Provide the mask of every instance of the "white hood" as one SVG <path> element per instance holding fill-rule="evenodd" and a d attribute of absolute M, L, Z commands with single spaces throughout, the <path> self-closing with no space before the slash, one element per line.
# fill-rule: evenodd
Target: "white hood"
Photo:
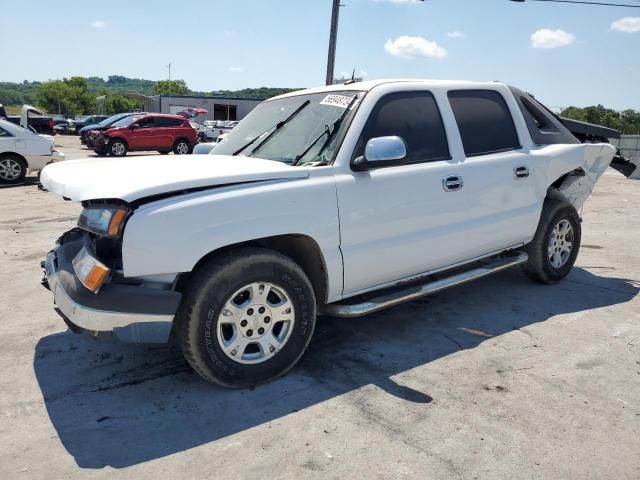
<path fill-rule="evenodd" d="M 211 155 L 155 155 L 149 156 L 71 160 L 48 165 L 41 173 L 41 183 L 47 190 L 75 201 L 106 199 L 119 199 L 129 202 L 155 195 L 189 189 L 245 182 L 308 177 L 308 171 L 304 168 L 288 166 L 280 162 L 255 158 Z"/>

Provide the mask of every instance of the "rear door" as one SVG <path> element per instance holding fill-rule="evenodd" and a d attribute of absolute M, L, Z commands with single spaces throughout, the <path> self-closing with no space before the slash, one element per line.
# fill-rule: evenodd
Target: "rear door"
<path fill-rule="evenodd" d="M 180 128 L 183 124 L 185 120 L 181 119 L 168 117 L 157 117 L 156 122 L 158 129 L 157 135 L 158 141 L 158 147 L 165 149 L 171 149 L 180 135 Z"/>
<path fill-rule="evenodd" d="M 541 207 L 540 197 L 534 177 L 536 165 L 531 164 L 532 156 L 522 145 L 529 142 L 520 140 L 507 99 L 500 91 L 488 89 L 471 90 L 450 90 L 447 96 L 457 124 L 464 152 L 455 158 L 460 164 L 464 186 L 457 193 L 468 205 L 471 220 L 467 229 L 475 241 L 465 249 L 465 256 L 470 258 L 526 242 L 532 235 L 537 226 Z M 515 102 L 511 101 L 513 111 L 518 110 Z"/>

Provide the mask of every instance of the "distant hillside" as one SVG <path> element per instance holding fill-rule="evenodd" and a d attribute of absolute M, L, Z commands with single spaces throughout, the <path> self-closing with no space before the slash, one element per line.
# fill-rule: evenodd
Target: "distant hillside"
<path fill-rule="evenodd" d="M 100 77 L 86 77 L 87 88 L 90 93 L 103 94 L 107 92 L 115 94 L 126 92 L 134 92 L 152 96 L 155 92 L 156 81 L 133 78 L 117 75 L 111 75 L 106 80 Z M 22 83 L 0 82 L 0 103 L 8 105 L 36 104 L 36 93 L 42 85 L 50 82 L 30 82 L 26 80 Z M 201 95 L 206 96 L 219 95 L 243 98 L 251 98 L 264 99 L 292 91 L 297 89 L 283 88 L 263 88 L 245 89 L 235 91 L 229 90 L 202 92 L 188 90 L 186 95 Z"/>

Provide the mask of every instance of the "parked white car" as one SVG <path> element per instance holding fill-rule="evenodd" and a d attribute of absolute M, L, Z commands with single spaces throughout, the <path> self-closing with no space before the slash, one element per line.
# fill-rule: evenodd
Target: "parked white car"
<path fill-rule="evenodd" d="M 210 154 L 214 148 L 226 138 L 227 134 L 220 134 L 214 142 L 199 143 L 193 148 L 192 154 Z"/>
<path fill-rule="evenodd" d="M 268 381 L 288 371 L 303 354 L 313 334 L 317 313 L 347 317 L 370 313 L 518 265 L 534 280 L 551 284 L 564 278 L 571 270 L 579 251 L 581 235 L 580 210 L 616 152 L 610 144 L 581 144 L 554 115 L 526 93 L 498 82 L 405 81 L 395 80 L 332 86 L 291 93 L 263 102 L 208 155 L 67 161 L 45 168 L 41 183 L 50 191 L 84 205 L 77 228 L 63 235 L 43 263 L 56 306 L 74 331 L 111 332 L 124 340 L 165 342 L 175 332 L 188 362 L 205 379 L 229 387 L 245 387 Z"/>
<path fill-rule="evenodd" d="M 53 137 L 46 135 L 39 135 L 28 129 L 23 128 L 5 120 L 0 120 L 0 184 L 13 184 L 21 182 L 29 172 L 42 170 L 48 163 L 64 159 L 64 154 L 55 150 Z"/>
<path fill-rule="evenodd" d="M 230 132 L 238 125 L 239 121 L 208 121 L 203 122 L 199 131 L 200 137 L 205 141 L 213 141 L 217 140 L 220 135 L 226 134 Z"/>

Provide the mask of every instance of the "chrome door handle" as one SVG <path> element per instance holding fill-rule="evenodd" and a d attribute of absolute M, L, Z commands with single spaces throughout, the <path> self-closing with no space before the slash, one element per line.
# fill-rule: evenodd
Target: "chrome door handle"
<path fill-rule="evenodd" d="M 457 175 L 448 176 L 443 178 L 442 182 L 444 190 L 448 192 L 453 192 L 461 190 L 463 188 L 464 184 L 462 177 Z"/>
<path fill-rule="evenodd" d="M 529 177 L 529 169 L 525 166 L 519 166 L 514 168 L 514 178 L 517 179 L 523 179 Z"/>

